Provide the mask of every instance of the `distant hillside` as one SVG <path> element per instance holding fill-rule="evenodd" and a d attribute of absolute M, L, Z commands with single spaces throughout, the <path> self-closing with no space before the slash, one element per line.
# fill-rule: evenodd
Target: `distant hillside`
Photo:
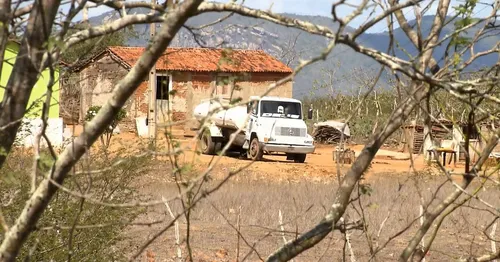
<path fill-rule="evenodd" d="M 360 37 L 360 42 L 367 46 L 386 52 L 389 41 L 388 32 L 376 34 L 365 34 Z M 402 48 L 397 49 L 396 54 L 398 57 L 408 59 L 408 55 L 404 52 L 411 54 L 412 58 L 418 54 L 417 50 L 410 42 L 403 30 L 399 28 L 395 30 L 395 38 L 401 47 Z M 496 31 L 491 33 L 491 37 L 483 38 L 474 45 L 474 51 L 479 52 L 491 49 L 494 45 L 500 41 L 500 36 Z M 498 59 L 498 54 L 491 54 L 477 59 L 471 68 L 477 68 L 495 64 Z M 444 65 L 443 57 L 450 40 L 448 39 L 435 48 L 433 56 L 438 61 L 440 65 Z M 422 31 L 424 37 L 428 36 L 435 16 L 424 16 L 422 19 Z M 454 24 L 451 20 L 443 29 L 440 35 L 440 39 L 442 39 L 454 31 Z M 472 38 L 482 25 L 467 30 L 467 36 Z M 470 57 L 470 53 L 467 53 L 461 58 L 466 60 Z M 413 26 L 417 23 L 413 20 L 408 23 Z"/>
<path fill-rule="evenodd" d="M 306 59 L 319 54 L 328 44 L 328 40 L 319 36 L 307 34 L 297 29 L 284 27 L 265 21 L 241 16 L 235 14 L 228 19 L 218 24 L 203 29 L 203 33 L 197 38 L 202 40 L 203 44 L 212 47 L 216 46 L 238 48 L 261 49 L 285 61 L 290 57 L 282 55 L 289 49 L 290 43 L 297 39 L 294 50 L 301 58 Z M 314 82 L 326 80 L 323 71 L 335 71 L 335 89 L 345 91 L 353 90 L 353 82 L 345 75 L 352 74 L 354 69 L 359 68 L 370 71 L 378 70 L 380 66 L 371 59 L 355 52 L 348 47 L 339 44 L 329 56 L 326 61 L 319 62 L 307 68 L 296 77 L 294 85 L 294 97 L 299 98 L 310 95 L 319 96 L 327 94 L 331 90 L 327 89 L 313 90 Z M 360 37 L 358 42 L 386 53 L 389 42 L 388 33 L 365 34 Z M 395 39 L 405 51 L 397 50 L 397 56 L 407 58 L 406 52 L 414 56 L 417 52 L 401 29 L 397 29 L 395 33 Z M 140 37 L 127 40 L 130 46 L 145 46 L 149 38 L 149 25 L 136 25 L 135 29 Z M 192 47 L 199 46 L 190 32 L 183 28 L 176 37 L 171 46 L 187 46 Z M 194 27 L 206 24 L 226 15 L 225 13 L 207 13 L 189 19 L 187 24 Z M 329 17 L 285 14 L 290 17 L 308 21 L 335 29 L 336 26 Z M 500 40 L 500 36 L 495 36 L 481 41 L 475 46 L 476 51 L 488 49 Z M 480 58 L 475 67 L 495 64 L 499 56 L 494 54 Z M 116 13 L 109 12 L 90 19 L 92 24 L 100 24 L 105 20 L 118 17 Z M 434 17 L 423 17 L 422 27 L 427 35 Z M 439 60 L 443 55 L 447 42 L 437 48 L 434 56 Z M 444 36 L 453 29 L 453 23 L 449 24 L 441 35 Z M 384 86 L 387 80 L 384 76 L 379 85 Z M 142 13 L 146 10 L 136 9 L 132 12 Z M 477 29 L 471 29 L 469 33 L 473 34 Z M 409 22 L 414 25 L 414 20 Z M 296 62 L 290 66 L 296 66 Z"/>

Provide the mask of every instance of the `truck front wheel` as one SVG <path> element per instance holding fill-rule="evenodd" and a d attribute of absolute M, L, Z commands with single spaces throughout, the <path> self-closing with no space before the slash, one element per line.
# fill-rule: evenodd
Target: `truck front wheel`
<path fill-rule="evenodd" d="M 202 153 L 208 155 L 214 155 L 215 153 L 215 143 L 212 139 L 211 135 L 207 132 L 203 132 L 201 137 L 200 140 L 200 148 Z"/>
<path fill-rule="evenodd" d="M 296 154 L 292 157 L 294 158 L 294 162 L 297 163 L 304 163 L 307 155 L 305 154 Z"/>
<path fill-rule="evenodd" d="M 254 137 L 251 141 L 248 151 L 248 157 L 255 161 L 259 161 L 262 160 L 263 154 L 263 150 L 259 142 L 257 137 Z"/>

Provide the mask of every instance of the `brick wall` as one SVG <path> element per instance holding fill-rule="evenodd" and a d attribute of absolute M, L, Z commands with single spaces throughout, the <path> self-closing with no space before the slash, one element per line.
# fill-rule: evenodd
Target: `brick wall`
<path fill-rule="evenodd" d="M 242 89 L 239 95 L 243 97 L 243 99 L 247 99 L 251 96 L 255 95 L 260 96 L 264 94 L 268 89 L 270 85 L 278 81 L 287 76 L 287 74 L 273 73 L 252 73 L 249 78 L 244 81 L 238 82 Z M 278 96 L 283 97 L 292 98 L 293 92 L 293 82 L 288 82 L 276 88 L 267 95 L 270 96 Z"/>
<path fill-rule="evenodd" d="M 60 111 L 59 115 L 63 120 L 63 124 L 78 124 L 80 120 L 80 114 L 81 108 L 80 104 L 81 96 L 79 87 L 80 83 L 79 74 L 65 74 L 60 80 Z"/>
<path fill-rule="evenodd" d="M 128 71 L 107 55 L 106 55 L 85 67 L 79 74 L 80 81 L 79 86 L 81 94 L 80 101 L 81 111 L 80 120 L 81 124 L 89 107 L 94 105 L 103 106 L 111 97 L 114 86 L 126 75 Z M 135 131 L 135 118 L 139 112 L 145 112 L 147 115 L 147 98 L 146 101 L 146 107 L 139 102 L 137 104 L 135 99 L 138 95 L 137 94 L 126 102 L 124 108 L 127 112 L 127 118 L 118 125 L 122 131 Z M 140 93 L 147 89 L 147 84 L 142 83 L 138 90 L 139 94 Z M 140 97 L 146 97 L 143 93 Z"/>
<path fill-rule="evenodd" d="M 191 118 L 189 122 L 185 124 L 185 129 L 196 128 L 198 123 L 192 118 L 194 108 L 204 100 L 210 98 L 216 85 L 216 73 L 202 72 L 179 72 L 173 75 L 173 89 L 177 92 L 173 99 L 172 114 L 173 121 L 185 120 Z M 262 95 L 268 88 L 272 84 L 286 76 L 286 74 L 272 73 L 256 73 L 254 74 L 230 74 L 236 79 L 234 83 L 240 90 L 233 92 L 233 98 L 241 97 L 244 101 L 255 95 Z M 267 95 L 272 95 L 286 97 L 292 97 L 292 83 L 290 82 L 279 87 Z M 228 98 L 229 95 L 222 95 Z"/>
<path fill-rule="evenodd" d="M 172 117 L 174 121 L 186 120 L 192 118 L 193 112 L 194 107 L 204 99 L 209 98 L 212 86 L 213 76 L 210 72 L 178 72 L 173 77 L 173 88 L 176 92 L 173 100 Z M 196 126 L 197 123 L 193 118 L 189 122 L 184 125 L 184 129 L 188 130 L 191 128 Z"/>
<path fill-rule="evenodd" d="M 191 119 L 188 123 L 183 126 L 186 130 L 197 126 L 197 122 L 192 118 L 193 114 L 193 109 L 205 99 L 209 99 L 213 90 L 216 86 L 216 73 L 208 72 L 172 72 L 172 89 L 176 92 L 169 101 L 171 113 L 170 117 L 159 113 L 157 108 L 159 123 L 166 121 L 171 118 L 174 121 Z M 81 106 L 84 114 L 91 105 L 103 105 L 111 96 L 113 88 L 116 84 L 128 71 L 108 56 L 106 55 L 88 66 L 80 72 Z M 253 95 L 262 95 L 270 85 L 286 76 L 286 74 L 272 73 L 255 73 L 253 74 L 231 74 L 229 75 L 236 78 L 234 85 L 241 90 L 233 91 L 233 98 L 241 97 L 244 101 Z M 125 109 L 127 112 L 127 118 L 120 124 L 120 128 L 124 131 L 135 131 L 135 117 L 147 117 L 149 106 L 148 80 L 142 82 L 134 94 L 125 105 Z M 279 87 L 268 95 L 273 95 L 285 97 L 292 97 L 292 84 L 291 82 Z"/>

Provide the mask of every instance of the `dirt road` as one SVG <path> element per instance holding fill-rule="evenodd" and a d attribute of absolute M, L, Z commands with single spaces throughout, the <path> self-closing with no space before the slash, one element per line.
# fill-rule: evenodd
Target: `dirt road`
<path fill-rule="evenodd" d="M 255 162 L 248 168 L 251 170 L 273 175 L 278 180 L 282 177 L 292 178 L 297 176 L 318 177 L 326 178 L 336 176 L 337 171 L 337 167 L 333 159 L 334 145 L 316 145 L 315 153 L 307 155 L 306 162 L 301 164 L 291 161 L 287 161 L 285 156 L 277 156 L 265 155 L 263 161 Z M 219 166 L 236 168 L 249 164 L 250 160 L 246 159 L 240 159 L 237 154 L 230 154 L 227 156 L 223 156 L 218 160 L 218 156 L 214 156 L 195 154 L 196 142 L 188 137 L 174 140 L 182 145 L 183 152 L 180 158 L 184 163 L 191 163 L 201 168 L 217 160 Z M 378 173 L 404 173 L 409 171 L 412 163 L 409 154 L 402 153 L 384 149 L 380 149 L 372 163 L 371 169 L 367 172 L 367 176 L 371 176 Z M 130 148 L 140 152 L 146 147 L 146 143 L 131 135 L 123 134 L 114 138 L 114 144 Z M 423 170 L 426 166 L 421 156 L 413 155 L 415 170 Z M 349 146 L 358 156 L 364 145 Z M 156 143 L 160 150 L 166 148 L 166 143 L 165 139 L 161 139 Z M 351 166 L 348 164 L 341 165 L 341 170 L 345 171 Z"/>

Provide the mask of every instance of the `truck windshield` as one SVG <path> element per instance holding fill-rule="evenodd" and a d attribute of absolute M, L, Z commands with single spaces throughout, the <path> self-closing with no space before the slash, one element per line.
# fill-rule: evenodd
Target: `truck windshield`
<path fill-rule="evenodd" d="M 260 114 L 264 117 L 271 117 L 288 118 L 301 119 L 301 104 L 293 102 L 273 101 L 261 101 L 261 109 Z"/>

